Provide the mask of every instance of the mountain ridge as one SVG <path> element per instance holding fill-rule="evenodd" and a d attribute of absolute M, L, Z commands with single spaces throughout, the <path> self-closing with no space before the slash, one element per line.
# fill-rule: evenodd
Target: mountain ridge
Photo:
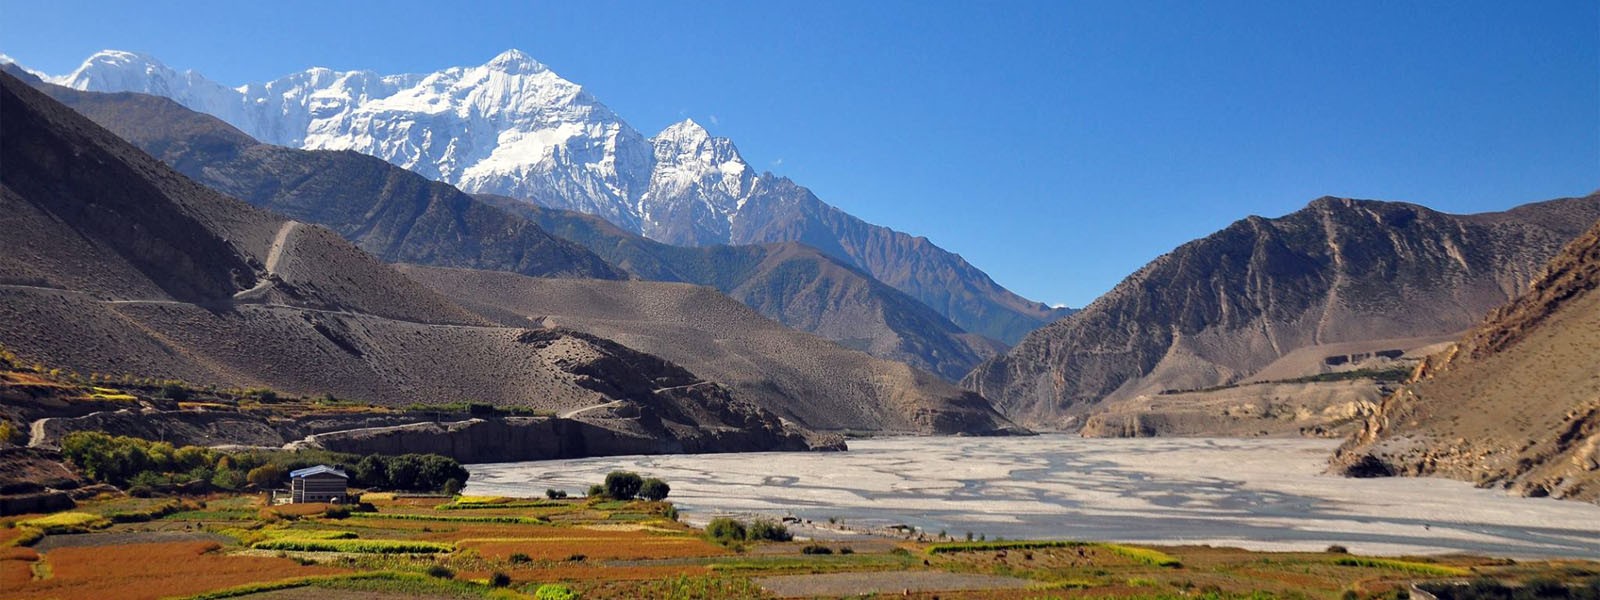
<path fill-rule="evenodd" d="M 513 49 L 477 67 L 453 67 L 429 74 L 381 76 L 371 72 L 312 69 L 265 83 L 226 88 L 191 71 L 179 72 L 148 56 L 109 50 L 93 55 L 72 73 L 51 80 L 81 90 L 142 92 L 168 96 L 191 108 L 213 114 L 266 143 L 310 149 L 356 150 L 454 185 L 469 193 L 492 193 L 601 216 L 627 230 L 669 243 L 702 245 L 800 241 L 855 265 L 937 310 L 964 329 L 1012 344 L 1029 331 L 1070 313 L 1024 299 L 1006 290 L 966 261 L 926 241 L 853 218 L 779 176 L 755 173 L 726 138 L 715 138 L 696 124 L 677 123 L 652 138 L 642 135 L 583 89 Z"/>
<path fill-rule="evenodd" d="M 1025 424 L 1075 428 L 1099 403 L 1175 389 L 1198 389 L 1241 381 L 1296 348 L 1362 340 L 1451 334 L 1466 329 L 1490 309 L 1519 293 L 1557 250 L 1578 233 L 1577 224 L 1600 218 L 1600 195 L 1535 203 L 1497 213 L 1450 215 L 1407 203 L 1322 198 L 1276 220 L 1250 216 L 1153 260 L 1078 313 L 1032 333 L 1018 346 L 978 367 L 962 381 L 965 386 L 990 398 L 1004 414 Z"/>

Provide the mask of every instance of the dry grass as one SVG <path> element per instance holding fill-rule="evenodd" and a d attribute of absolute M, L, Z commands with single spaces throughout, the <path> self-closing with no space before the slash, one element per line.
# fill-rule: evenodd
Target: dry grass
<path fill-rule="evenodd" d="M 170 543 L 63 548 L 48 553 L 45 557 L 55 575 L 47 580 L 27 582 L 15 587 L 8 586 L 7 596 L 19 600 L 37 598 L 113 598 L 137 600 L 189 595 L 231 586 L 296 577 L 341 573 L 345 570 L 321 566 L 305 566 L 285 558 L 227 556 L 215 551 L 220 548 L 215 542 L 180 542 Z"/>

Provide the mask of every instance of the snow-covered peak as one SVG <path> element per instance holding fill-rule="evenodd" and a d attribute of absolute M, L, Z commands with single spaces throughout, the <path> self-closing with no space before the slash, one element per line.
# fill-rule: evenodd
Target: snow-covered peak
<path fill-rule="evenodd" d="M 79 89 L 114 89 L 118 91 L 145 91 L 157 82 L 177 80 L 180 74 L 153 57 L 143 53 L 106 49 L 91 55 L 72 73 L 50 79 L 53 83 Z"/>
<path fill-rule="evenodd" d="M 548 70 L 546 66 L 520 50 L 516 49 L 509 49 L 496 56 L 483 66 L 511 74 L 529 74 Z"/>
<path fill-rule="evenodd" d="M 710 138 L 709 132 L 702 126 L 691 118 L 687 118 L 682 121 L 670 125 L 661 131 L 654 139 L 658 140 L 701 140 Z"/>

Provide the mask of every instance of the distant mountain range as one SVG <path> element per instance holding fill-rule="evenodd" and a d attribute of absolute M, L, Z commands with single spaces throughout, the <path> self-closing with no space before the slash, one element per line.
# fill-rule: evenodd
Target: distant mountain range
<path fill-rule="evenodd" d="M 1600 501 L 1600 349 L 1600 221 L 1556 256 L 1526 293 L 1498 308 L 1449 349 L 1428 359 L 1409 386 L 1384 400 L 1380 409 L 1366 420 L 1366 428 L 1346 443 L 1334 463 L 1347 473 L 1362 476 L 1395 474 L 1447 476 L 1489 486 L 1508 487 L 1527 495 Z"/>
<path fill-rule="evenodd" d="M 1599 195 L 1535 203 L 1498 213 L 1451 215 L 1404 203 L 1324 198 L 1282 218 L 1249 217 L 1209 236 L 1183 245 L 1146 265 L 1078 313 L 1032 333 L 1018 346 L 978 367 L 962 383 L 990 399 L 1007 416 L 1031 426 L 1074 429 L 1105 403 L 1173 390 L 1194 390 L 1252 379 L 1267 371 L 1292 376 L 1318 372 L 1327 355 L 1411 349 L 1391 345 L 1391 341 L 1446 336 L 1468 329 L 1488 311 L 1521 293 L 1550 257 L 1600 216 Z M 1273 364 L 1292 357 L 1304 365 Z"/>
<path fill-rule="evenodd" d="M 1070 313 L 1016 296 L 956 255 L 920 238 L 866 223 L 822 202 L 806 189 L 780 176 L 755 172 L 728 139 L 714 137 L 694 121 L 683 121 L 647 138 L 587 92 L 521 52 L 512 49 L 477 67 L 456 67 L 424 75 L 381 75 L 367 71 L 337 72 L 316 67 L 269 82 L 228 88 L 191 71 L 179 72 L 144 54 L 106 50 L 89 57 L 75 72 L 51 80 L 74 89 L 110 92 L 132 91 L 169 97 L 192 109 L 217 116 L 262 142 L 305 149 L 352 150 L 377 157 L 471 193 L 490 193 L 600 216 L 624 229 L 665 243 L 691 246 L 801 242 L 861 270 L 927 304 L 966 331 L 1013 344 L 1029 331 Z"/>
<path fill-rule="evenodd" d="M 307 151 L 260 143 L 214 117 L 189 110 L 168 99 L 141 94 L 83 92 L 34 80 L 39 88 L 205 185 L 297 220 L 328 226 L 384 261 L 450 267 L 497 270 L 541 277 L 616 279 L 628 277 L 709 285 L 734 297 L 774 320 L 877 356 L 906 363 L 955 381 L 984 359 L 1004 349 L 997 341 L 965 332 L 937 312 L 850 265 L 796 242 L 739 246 L 678 247 L 652 241 L 591 215 L 543 207 L 500 196 L 469 196 L 444 183 L 435 182 L 375 158 L 351 151 Z"/>
<path fill-rule="evenodd" d="M 0 341 L 21 356 L 82 373 L 125 374 L 224 387 L 268 387 L 287 394 L 323 394 L 393 406 L 421 402 L 480 401 L 561 413 L 576 412 L 617 436 L 661 441 L 623 446 L 636 451 L 803 449 L 812 437 L 800 422 L 782 420 L 755 399 L 668 361 L 590 333 L 522 320 L 509 325 L 461 306 L 357 248 L 334 231 L 277 216 L 202 186 L 8 74 L 0 74 L 0 118 L 6 125 L 0 148 L 0 227 L 8 233 L 0 254 Z M 815 414 L 832 414 L 830 402 L 848 402 L 892 419 L 862 423 L 854 428 L 925 432 L 996 431 L 1008 425 L 980 399 L 924 374 L 885 387 L 879 378 L 855 380 L 840 373 L 795 372 L 792 385 L 855 385 L 866 392 L 849 398 L 806 398 Z M 815 339 L 838 364 L 871 364 L 874 358 Z"/>

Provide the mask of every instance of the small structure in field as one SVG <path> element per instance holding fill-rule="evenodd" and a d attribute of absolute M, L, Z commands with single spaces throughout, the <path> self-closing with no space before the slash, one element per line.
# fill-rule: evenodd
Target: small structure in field
<path fill-rule="evenodd" d="M 320 502 L 343 503 L 348 501 L 348 493 L 347 489 L 348 475 L 344 472 L 326 465 L 319 465 L 290 472 L 290 486 L 291 502 L 296 503 Z"/>

